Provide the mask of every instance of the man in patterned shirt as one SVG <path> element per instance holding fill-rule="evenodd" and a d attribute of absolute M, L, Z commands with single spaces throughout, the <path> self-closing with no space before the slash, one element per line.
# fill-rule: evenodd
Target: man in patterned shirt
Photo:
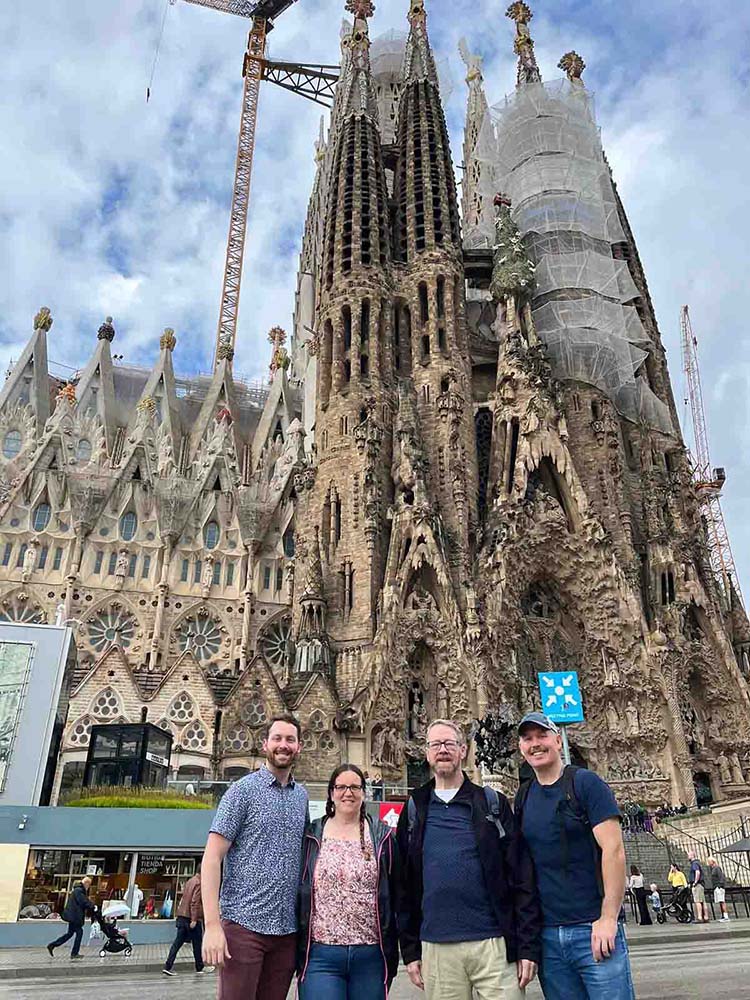
<path fill-rule="evenodd" d="M 203 954 L 205 963 L 219 966 L 219 997 L 223 1000 L 286 1000 L 294 969 L 296 937 L 296 897 L 300 874 L 301 845 L 308 814 L 308 792 L 291 777 L 291 769 L 300 749 L 300 724 L 293 716 L 277 716 L 268 723 L 263 743 L 266 765 L 231 785 L 219 804 L 207 841 L 201 871 L 205 927 Z"/>

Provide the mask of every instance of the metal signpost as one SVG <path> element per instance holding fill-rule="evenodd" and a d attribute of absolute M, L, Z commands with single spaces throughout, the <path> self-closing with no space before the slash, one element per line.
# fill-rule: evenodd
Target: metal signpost
<path fill-rule="evenodd" d="M 565 672 L 538 672 L 538 679 L 542 712 L 552 721 L 559 725 L 561 730 L 564 761 L 567 765 L 571 763 L 570 753 L 566 729 L 566 725 L 585 721 L 577 671 L 567 671 Z"/>

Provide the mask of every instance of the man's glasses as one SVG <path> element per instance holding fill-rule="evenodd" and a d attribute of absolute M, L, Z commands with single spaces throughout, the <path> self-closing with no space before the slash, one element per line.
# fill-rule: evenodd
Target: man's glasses
<path fill-rule="evenodd" d="M 343 784 L 335 784 L 333 787 L 336 793 L 342 794 L 346 792 L 350 792 L 354 794 L 362 792 L 362 785 L 360 784 L 351 785 Z"/>
<path fill-rule="evenodd" d="M 460 745 L 456 740 L 452 740 L 438 740 L 428 741 L 426 744 L 428 750 L 433 751 L 438 751 L 442 746 L 449 752 L 453 752 L 457 750 Z"/>

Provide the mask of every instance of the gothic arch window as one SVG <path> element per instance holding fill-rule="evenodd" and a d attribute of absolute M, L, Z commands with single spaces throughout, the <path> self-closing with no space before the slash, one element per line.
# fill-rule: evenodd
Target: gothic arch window
<path fill-rule="evenodd" d="M 128 511 L 121 516 L 120 521 L 120 536 L 124 541 L 128 541 L 132 540 L 136 533 L 137 527 L 137 517 L 134 512 Z"/>
<path fill-rule="evenodd" d="M 22 444 L 22 437 L 21 432 L 17 429 L 11 429 L 5 435 L 2 448 L 4 457 L 9 460 L 15 458 L 20 452 Z"/>
<path fill-rule="evenodd" d="M 281 668 L 285 663 L 290 651 L 290 644 L 292 640 L 291 631 L 291 621 L 287 615 L 271 623 L 263 633 L 260 639 L 260 649 L 264 657 L 272 668 Z"/>
<path fill-rule="evenodd" d="M 33 514 L 32 527 L 35 532 L 40 532 L 45 530 L 49 523 L 51 515 L 51 508 L 50 504 L 46 502 L 42 502 L 34 509 Z"/>
<path fill-rule="evenodd" d="M 195 613 L 181 622 L 176 632 L 182 651 L 190 649 L 199 660 L 209 660 L 216 656 L 220 649 L 222 637 L 220 623 L 208 614 Z"/>
<path fill-rule="evenodd" d="M 155 722 L 156 727 L 170 733 L 173 737 L 174 735 L 173 727 L 167 718 L 163 718 L 156 723 Z"/>
<path fill-rule="evenodd" d="M 204 543 L 206 548 L 210 550 L 215 548 L 219 541 L 220 533 L 219 524 L 213 520 L 207 523 L 204 528 Z"/>
<path fill-rule="evenodd" d="M 262 697 L 259 693 L 253 693 L 243 704 L 240 713 L 240 717 L 243 723 L 253 728 L 257 728 L 261 726 L 265 723 L 267 717 Z"/>
<path fill-rule="evenodd" d="M 94 721 L 90 716 L 85 715 L 74 722 L 68 734 L 68 743 L 73 746 L 86 747 L 89 743 L 91 728 Z"/>
<path fill-rule="evenodd" d="M 91 714 L 100 719 L 106 721 L 110 720 L 114 721 L 120 711 L 120 704 L 118 696 L 112 687 L 107 687 L 98 694 L 92 704 L 90 710 Z"/>
<path fill-rule="evenodd" d="M 322 733 L 318 739 L 318 746 L 321 751 L 326 752 L 330 752 L 334 750 L 336 746 L 336 742 L 332 734 L 328 731 Z"/>
<path fill-rule="evenodd" d="M 91 618 L 88 624 L 88 640 L 92 648 L 98 653 L 103 652 L 115 644 L 125 649 L 129 647 L 135 636 L 137 624 L 135 617 L 128 610 L 117 604 L 113 604 L 108 608 L 102 609 Z"/>
<path fill-rule="evenodd" d="M 194 719 L 196 715 L 196 709 L 195 704 L 191 696 L 185 690 L 177 695 L 170 706 L 167 714 L 169 719 L 173 722 L 178 724 L 188 722 Z"/>
<path fill-rule="evenodd" d="M 311 715 L 309 721 L 309 727 L 314 731 L 321 732 L 327 729 L 327 724 L 323 713 L 319 710 L 315 710 Z"/>
<path fill-rule="evenodd" d="M 207 748 L 208 742 L 207 732 L 199 720 L 194 720 L 183 730 L 180 742 L 183 750 L 203 751 Z"/>

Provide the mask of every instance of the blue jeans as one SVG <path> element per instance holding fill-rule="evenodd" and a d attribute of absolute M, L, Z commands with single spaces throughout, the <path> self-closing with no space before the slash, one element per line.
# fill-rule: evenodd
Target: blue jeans
<path fill-rule="evenodd" d="M 299 1000 L 385 1000 L 387 995 L 385 965 L 379 945 L 361 945 L 341 946 L 312 943 L 308 964 L 304 977 L 299 984 Z"/>
<path fill-rule="evenodd" d="M 539 974 L 545 1000 L 634 1000 L 635 996 L 630 967 L 628 951 L 623 925 L 619 922 L 614 951 L 610 957 L 598 962 L 594 960 L 591 948 L 591 924 L 545 927 L 542 933 L 542 958 Z"/>

